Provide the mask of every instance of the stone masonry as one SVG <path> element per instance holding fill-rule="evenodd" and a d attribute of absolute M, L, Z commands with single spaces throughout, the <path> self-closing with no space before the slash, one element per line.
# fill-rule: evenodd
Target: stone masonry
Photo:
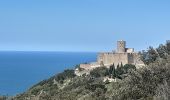
<path fill-rule="evenodd" d="M 80 64 L 80 68 L 87 69 L 85 70 L 90 70 L 95 68 L 97 67 L 104 66 L 108 67 L 114 63 L 115 66 L 117 66 L 117 65 L 122 63 L 123 65 L 127 64 L 131 64 L 136 65 L 137 68 L 144 66 L 144 64 L 141 60 L 140 58 L 140 54 L 136 52 L 134 52 L 134 48 L 126 48 L 126 41 L 120 40 L 121 41 L 117 41 L 117 50 L 114 52 L 107 52 L 99 53 L 97 59 L 97 61 L 92 63 L 86 64 Z"/>

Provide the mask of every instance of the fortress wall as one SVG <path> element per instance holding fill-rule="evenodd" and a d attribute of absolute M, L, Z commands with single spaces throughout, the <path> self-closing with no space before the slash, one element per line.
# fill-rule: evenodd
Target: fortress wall
<path fill-rule="evenodd" d="M 134 53 L 128 53 L 128 64 L 134 64 L 135 56 L 134 58 Z"/>
<path fill-rule="evenodd" d="M 110 64 L 110 65 L 114 63 L 116 67 L 117 65 L 122 63 L 123 64 L 127 64 L 128 62 L 128 54 L 126 53 L 100 53 L 98 57 L 98 61 L 96 62 L 100 63 L 102 60 L 105 66 L 106 65 Z"/>
<path fill-rule="evenodd" d="M 144 63 L 141 61 L 140 56 L 138 53 L 133 53 L 135 52 L 131 53 L 117 53 L 110 52 L 106 53 L 99 53 L 97 58 L 97 62 L 95 62 L 87 64 L 80 64 L 80 67 L 85 69 L 88 70 L 98 67 L 100 67 L 101 62 L 103 62 L 103 64 L 107 67 L 108 67 L 114 63 L 115 66 L 117 66 L 117 65 L 122 63 L 123 65 L 128 64 L 133 64 L 140 67 L 140 66 L 144 66 Z"/>
<path fill-rule="evenodd" d="M 89 69 L 91 66 L 91 64 L 80 64 L 80 68 Z"/>
<path fill-rule="evenodd" d="M 128 63 L 131 64 L 137 65 L 140 64 L 144 64 L 140 57 L 141 55 L 138 53 L 129 53 L 128 56 Z"/>
<path fill-rule="evenodd" d="M 99 53 L 97 61 L 98 63 L 103 62 L 105 64 L 110 64 L 112 62 L 112 58 L 114 53 Z"/>
<path fill-rule="evenodd" d="M 80 64 L 80 68 L 82 68 L 88 70 L 98 67 L 100 67 L 100 65 L 96 62 L 91 62 L 93 63 L 84 64 Z"/>
<path fill-rule="evenodd" d="M 124 65 L 128 63 L 128 54 L 126 53 L 117 53 L 113 55 L 112 59 L 112 63 L 116 64 L 115 65 L 116 67 L 117 65 L 122 63 Z"/>
<path fill-rule="evenodd" d="M 133 64 L 137 66 L 138 67 L 145 66 L 143 62 L 144 61 L 141 61 L 139 53 L 134 52 L 134 48 L 126 48 L 126 41 L 121 40 L 117 42 L 117 51 L 115 52 L 107 52 L 99 53 L 97 58 L 97 62 L 86 64 L 80 64 L 80 67 L 83 68 L 87 70 L 92 70 L 94 68 L 103 66 L 104 63 L 104 66 L 109 67 L 114 63 L 115 66 L 117 66 L 117 65 L 122 63 L 123 65 L 128 64 Z"/>
<path fill-rule="evenodd" d="M 134 53 L 133 56 L 134 60 L 134 64 L 137 64 L 135 65 L 140 64 L 144 64 L 140 57 L 142 55 L 137 54 L 139 53 Z"/>
<path fill-rule="evenodd" d="M 135 65 L 137 69 L 142 67 L 145 66 L 145 65 L 141 59 L 140 57 L 141 55 L 137 53 L 135 53 L 134 55 L 133 53 L 134 61 L 134 65 Z"/>

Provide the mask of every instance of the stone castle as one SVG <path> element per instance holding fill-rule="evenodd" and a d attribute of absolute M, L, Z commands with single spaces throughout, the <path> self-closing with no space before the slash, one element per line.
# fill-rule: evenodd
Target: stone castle
<path fill-rule="evenodd" d="M 85 70 L 90 70 L 95 68 L 97 67 L 104 66 L 108 67 L 114 63 L 115 66 L 117 66 L 117 65 L 122 63 L 123 65 L 127 64 L 131 64 L 136 65 L 137 68 L 144 66 L 144 64 L 141 60 L 140 58 L 140 54 L 134 51 L 134 48 L 126 48 L 126 41 L 120 40 L 121 41 L 117 41 L 117 49 L 116 51 L 108 52 L 99 53 L 97 58 L 97 62 L 93 62 L 88 64 L 80 64 L 80 68 L 87 69 Z"/>

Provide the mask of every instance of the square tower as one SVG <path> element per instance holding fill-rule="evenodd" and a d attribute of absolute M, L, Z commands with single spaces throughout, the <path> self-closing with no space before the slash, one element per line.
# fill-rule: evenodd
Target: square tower
<path fill-rule="evenodd" d="M 126 41 L 120 40 L 121 41 L 117 41 L 117 51 L 118 53 L 122 53 L 126 52 Z"/>

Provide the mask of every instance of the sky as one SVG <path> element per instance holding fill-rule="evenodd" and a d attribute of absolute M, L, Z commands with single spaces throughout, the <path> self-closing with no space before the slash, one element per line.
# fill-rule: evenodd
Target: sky
<path fill-rule="evenodd" d="M 146 50 L 150 46 L 156 47 L 160 44 L 166 42 L 166 40 L 170 40 L 170 0 L 1 0 L 0 3 L 0 51 L 85 51 L 89 52 L 110 51 L 116 48 L 116 40 L 123 40 L 127 41 L 127 46 L 135 48 L 137 51 L 142 50 Z"/>

